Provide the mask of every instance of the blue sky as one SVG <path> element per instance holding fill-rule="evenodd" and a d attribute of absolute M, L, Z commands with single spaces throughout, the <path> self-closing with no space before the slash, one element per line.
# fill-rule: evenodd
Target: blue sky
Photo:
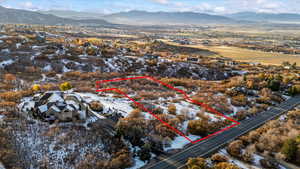
<path fill-rule="evenodd" d="M 243 11 L 268 12 L 273 12 L 277 13 L 281 12 L 290 13 L 300 13 L 300 0 L 0 0 L 0 5 L 11 8 L 15 8 L 31 10 L 47 10 L 54 9 L 67 10 L 86 11 L 104 13 L 111 13 L 123 11 L 136 10 L 159 11 L 188 11 L 201 12 L 221 14 L 227 13 L 231 13 Z"/>

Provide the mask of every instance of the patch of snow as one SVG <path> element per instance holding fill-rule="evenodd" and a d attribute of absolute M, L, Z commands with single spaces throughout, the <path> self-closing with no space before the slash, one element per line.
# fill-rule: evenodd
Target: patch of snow
<path fill-rule="evenodd" d="M 253 153 L 253 163 L 258 166 L 260 166 L 260 160 L 265 159 L 261 156 Z"/>
<path fill-rule="evenodd" d="M 236 73 L 240 75 L 244 75 L 248 73 L 248 71 L 239 71 L 233 70 L 232 73 Z"/>
<path fill-rule="evenodd" d="M 129 169 L 138 169 L 142 167 L 147 163 L 142 161 L 138 158 L 140 157 L 136 157 L 134 158 L 135 164 L 133 167 L 127 168 Z"/>
<path fill-rule="evenodd" d="M 287 115 L 285 114 L 279 117 L 280 122 L 281 121 L 285 121 L 287 119 Z"/>
<path fill-rule="evenodd" d="M 47 46 L 38 46 L 34 45 L 33 47 L 32 45 L 32 49 L 40 49 L 45 47 Z"/>
<path fill-rule="evenodd" d="M 0 43 L 3 43 L 5 41 L 1 40 L 0 39 Z"/>
<path fill-rule="evenodd" d="M 171 143 L 170 147 L 165 147 L 164 150 L 166 150 L 179 149 L 183 148 L 184 146 L 190 143 L 191 142 L 182 136 L 177 136 Z M 193 141 L 197 140 L 201 138 L 202 137 L 198 136 L 190 134 L 186 136 L 188 137 L 188 138 Z M 185 121 L 182 126 L 181 132 L 182 131 L 187 131 L 188 121 Z"/>
<path fill-rule="evenodd" d="M 23 44 L 20 43 L 16 43 L 16 47 L 17 49 Z"/>
<path fill-rule="evenodd" d="M 51 65 L 48 65 L 44 67 L 43 70 L 44 71 L 48 71 L 48 72 L 52 70 L 52 69 Z"/>
<path fill-rule="evenodd" d="M 64 73 L 69 72 L 72 70 L 70 69 L 69 69 L 65 66 L 64 65 L 63 70 Z"/>
<path fill-rule="evenodd" d="M 290 99 L 291 97 L 292 96 L 282 95 L 282 97 L 286 100 Z"/>
<path fill-rule="evenodd" d="M 5 169 L 4 164 L 3 166 L 2 162 L 0 162 L 0 169 Z"/>
<path fill-rule="evenodd" d="M 10 53 L 10 50 L 8 49 L 2 49 L 1 52 L 6 53 Z"/>
<path fill-rule="evenodd" d="M 119 113 L 123 114 L 121 115 L 125 117 L 134 109 L 130 106 L 131 102 L 131 101 L 125 98 L 119 98 L 105 97 L 99 96 L 95 94 L 87 93 L 76 93 L 79 95 L 87 102 L 89 103 L 93 101 L 100 101 L 104 106 L 104 112 L 109 112 L 113 110 L 119 110 Z"/>
<path fill-rule="evenodd" d="M 183 110 L 187 110 L 189 114 L 189 115 L 192 119 L 197 118 L 196 115 L 197 113 L 201 111 L 201 107 L 185 101 L 181 101 L 180 103 L 174 103 L 174 104 L 176 107 L 179 113 L 180 112 Z M 213 122 L 221 120 L 218 117 L 220 116 L 217 116 L 211 113 L 205 112 L 203 113 L 207 116 L 208 116 L 210 121 Z M 222 116 L 221 119 L 224 119 Z"/>
<path fill-rule="evenodd" d="M 172 142 L 170 147 L 168 147 L 164 148 L 165 151 L 175 149 L 180 149 L 182 148 L 189 143 L 191 142 L 185 138 L 181 136 L 177 136 Z M 195 140 L 199 139 L 200 137 L 201 136 L 190 135 L 186 136 L 190 139 L 194 141 Z"/>
<path fill-rule="evenodd" d="M 63 74 L 57 74 L 55 75 L 59 78 L 57 79 L 61 79 L 62 75 Z"/>
<path fill-rule="evenodd" d="M 15 62 L 11 59 L 8 60 L 0 62 L 0 68 L 4 68 L 5 66 L 13 64 Z"/>

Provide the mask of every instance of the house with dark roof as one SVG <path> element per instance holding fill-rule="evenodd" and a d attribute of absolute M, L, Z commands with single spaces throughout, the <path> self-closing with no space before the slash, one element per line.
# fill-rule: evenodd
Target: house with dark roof
<path fill-rule="evenodd" d="M 87 105 L 79 95 L 74 94 L 70 94 L 62 92 L 47 92 L 39 96 L 33 98 L 34 102 L 33 108 L 29 111 L 34 115 L 32 116 L 37 117 L 45 121 L 54 121 L 56 120 L 66 122 L 66 121 L 79 120 L 85 120 L 87 115 L 88 111 Z"/>

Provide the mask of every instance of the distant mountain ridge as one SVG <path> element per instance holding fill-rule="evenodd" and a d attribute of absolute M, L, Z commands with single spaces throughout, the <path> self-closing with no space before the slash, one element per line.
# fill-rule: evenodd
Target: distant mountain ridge
<path fill-rule="evenodd" d="M 49 14 L 54 15 L 60 17 L 74 19 L 101 19 L 104 15 L 104 14 L 89 12 L 82 12 L 67 10 L 50 10 L 46 11 L 38 11 L 39 13 L 44 14 Z"/>
<path fill-rule="evenodd" d="M 88 24 L 105 25 L 111 25 L 108 22 L 101 19 L 91 19 L 79 20 L 64 18 L 59 17 L 49 14 L 42 14 L 37 12 L 24 10 L 7 8 L 0 6 L 0 23 L 4 23 L 25 24 L 33 24 L 54 25 L 63 25 L 67 24 L 74 25 Z"/>
<path fill-rule="evenodd" d="M 111 26 L 111 23 L 119 24 L 142 25 L 194 25 L 217 24 L 255 24 L 259 22 L 300 22 L 300 14 L 286 13 L 277 14 L 273 13 L 266 13 L 244 12 L 230 14 L 222 16 L 203 13 L 189 12 L 151 12 L 134 10 L 126 12 L 121 12 L 107 15 L 103 15 L 99 13 L 83 12 L 63 10 L 37 11 L 31 11 L 7 8 L 0 6 L 0 23 L 34 24 L 55 25 L 107 25 Z"/>
<path fill-rule="evenodd" d="M 136 11 L 131 11 L 127 12 L 122 12 L 104 16 L 105 19 L 115 23 L 128 24 L 182 24 L 208 24 L 219 23 L 224 24 L 231 23 L 235 23 L 236 21 L 227 17 L 223 16 L 213 15 L 201 13 L 189 12 L 156 12 Z"/>
<path fill-rule="evenodd" d="M 239 12 L 241 13 L 237 13 L 226 15 L 225 16 L 236 20 L 240 20 L 255 21 L 270 21 L 268 22 L 282 21 L 291 22 L 295 21 L 296 22 L 300 22 L 300 14 L 288 13 L 265 13 L 247 12 Z"/>

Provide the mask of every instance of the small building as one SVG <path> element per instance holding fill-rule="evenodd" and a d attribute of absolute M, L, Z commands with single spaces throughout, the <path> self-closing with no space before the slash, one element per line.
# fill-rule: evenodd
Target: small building
<path fill-rule="evenodd" d="M 43 36 L 39 34 L 36 35 L 36 40 L 40 43 L 44 43 L 46 40 L 45 36 Z"/>
<path fill-rule="evenodd" d="M 188 57 L 187 60 L 187 62 L 198 63 L 199 62 L 199 58 L 193 57 Z"/>
<path fill-rule="evenodd" d="M 148 60 L 155 60 L 159 59 L 159 56 L 157 55 L 152 55 L 146 54 L 148 55 L 144 55 L 144 58 Z"/>
<path fill-rule="evenodd" d="M 235 66 L 239 64 L 235 61 L 231 60 L 226 60 L 225 63 L 226 66 Z"/>

